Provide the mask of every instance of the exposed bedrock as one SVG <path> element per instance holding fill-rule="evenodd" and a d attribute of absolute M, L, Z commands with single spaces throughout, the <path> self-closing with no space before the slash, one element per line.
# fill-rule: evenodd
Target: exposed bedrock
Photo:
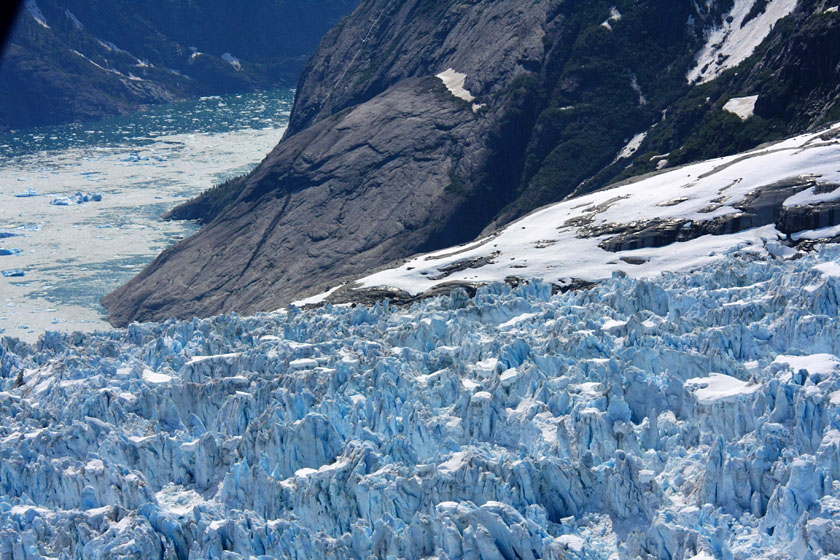
<path fill-rule="evenodd" d="M 811 187 L 816 194 L 831 193 L 840 187 L 832 184 L 820 184 L 808 179 L 789 179 L 758 188 L 740 202 L 732 206 L 738 211 L 705 221 L 680 219 L 662 219 L 642 220 L 628 224 L 610 224 L 584 229 L 582 235 L 587 236 L 613 235 L 599 244 L 603 249 L 614 252 L 651 247 L 661 247 L 672 243 L 687 241 L 705 235 L 723 235 L 772 224 L 781 232 L 788 235 L 801 231 L 818 229 L 840 224 L 840 201 L 835 200 L 818 203 L 786 206 L 785 201 L 795 194 Z M 714 207 L 707 208 L 710 213 L 718 208 Z"/>
<path fill-rule="evenodd" d="M 408 79 L 379 96 L 351 110 L 322 121 L 281 143 L 255 172 L 239 194 L 231 210 L 185 242 L 163 253 L 150 269 L 104 300 L 114 324 L 125 324 L 133 318 L 160 319 L 171 316 L 188 317 L 234 310 L 247 313 L 279 307 L 289 301 L 289 297 L 323 281 L 325 270 L 333 277 L 356 273 L 422 249 L 434 237 L 446 237 L 453 218 L 463 212 L 464 198 L 452 192 L 453 177 L 459 173 L 459 156 L 480 128 L 479 119 L 463 101 L 449 94 L 440 81 L 433 77 Z"/>
<path fill-rule="evenodd" d="M 688 86 L 685 76 L 711 30 L 724 22 L 732 2 L 665 2 L 649 0 L 610 4 L 554 0 L 406 0 L 369 0 L 327 34 L 302 75 L 285 138 L 251 175 L 216 188 L 171 213 L 170 217 L 198 219 L 206 226 L 201 232 L 164 253 L 129 284 L 103 299 L 113 323 L 272 310 L 421 253 L 462 243 L 507 224 L 541 206 L 661 167 L 742 152 L 756 145 L 827 123 L 836 95 L 836 78 L 830 71 L 836 52 L 830 44 L 838 19 L 801 3 L 788 19 L 775 26 L 766 43 L 781 46 L 771 53 L 759 47 L 744 68 L 701 86 Z M 616 247 L 654 246 L 687 234 L 682 223 L 639 223 L 612 231 Z M 824 52 L 813 84 L 817 99 L 788 87 L 797 74 L 781 73 L 774 90 L 765 84 L 770 70 L 795 64 L 813 51 Z M 772 201 L 755 201 L 750 208 L 702 226 L 717 231 L 733 231 L 777 220 L 775 194 Z M 761 91 L 754 118 L 743 121 L 720 108 L 731 98 L 747 95 Z M 804 43 L 795 58 L 789 48 L 809 21 L 818 40 Z M 763 97 L 784 98 L 789 112 L 773 112 L 763 105 Z M 436 76 L 448 70 L 455 81 L 450 92 Z M 795 221 L 834 219 L 804 214 Z M 634 141 L 640 145 L 625 158 Z"/>
<path fill-rule="evenodd" d="M 469 7 L 466 12 L 443 17 L 452 35 L 438 33 L 439 12 L 452 6 L 431 7 L 422 2 L 372 2 L 361 7 L 354 16 L 328 36 L 302 80 L 288 133 L 246 181 L 232 183 L 227 189 L 199 199 L 188 211 L 175 214 L 210 222 L 198 234 L 168 250 L 135 279 L 103 300 L 114 325 L 124 325 L 133 320 L 161 320 L 171 317 L 189 318 L 231 311 L 246 313 L 276 309 L 297 297 L 412 254 L 468 240 L 478 234 L 508 200 L 502 190 L 510 187 L 502 159 L 495 157 L 500 139 L 510 137 L 499 128 L 502 117 L 518 109 L 522 101 L 505 89 L 543 54 L 544 29 L 553 0 L 533 0 L 524 5 L 510 1 Z M 434 75 L 450 68 L 467 75 L 464 86 L 476 99 L 472 103 L 456 96 Z M 478 51 L 469 46 L 498 36 L 498 48 Z M 393 51 L 406 59 L 377 62 L 377 56 Z M 211 208 L 212 216 L 190 214 Z M 400 34 L 404 28 L 412 29 L 410 36 Z M 416 33 L 430 33 L 422 40 Z"/>

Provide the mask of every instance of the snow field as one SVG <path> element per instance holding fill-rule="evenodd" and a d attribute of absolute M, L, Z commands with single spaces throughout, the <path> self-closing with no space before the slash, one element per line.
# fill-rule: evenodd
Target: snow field
<path fill-rule="evenodd" d="M 837 125 L 825 131 L 802 135 L 748 152 L 701 162 L 639 179 L 544 207 L 513 223 L 496 233 L 474 242 L 410 258 L 401 265 L 358 279 L 357 288 L 389 287 L 417 295 L 446 283 L 457 282 L 472 284 L 501 282 L 510 277 L 537 278 L 559 285 L 567 285 L 574 280 L 601 281 L 617 271 L 639 278 L 650 278 L 666 272 L 689 271 L 724 258 L 733 250 L 750 250 L 760 253 L 783 253 L 788 249 L 780 245 L 778 240 L 785 237 L 772 224 L 724 235 L 707 235 L 658 247 L 623 250 L 614 252 L 603 249 L 599 244 L 616 234 L 610 232 L 598 236 L 598 228 L 629 229 L 636 223 L 655 220 L 699 223 L 739 214 L 738 204 L 762 188 L 785 181 L 835 185 L 840 182 L 840 139 Z M 785 207 L 806 205 L 838 200 L 840 189 L 834 187 L 817 194 L 814 186 L 802 190 L 785 201 Z M 330 292 L 304 300 L 310 304 L 325 300 L 336 288 Z M 813 237 L 813 232 L 799 232 L 797 238 Z"/>

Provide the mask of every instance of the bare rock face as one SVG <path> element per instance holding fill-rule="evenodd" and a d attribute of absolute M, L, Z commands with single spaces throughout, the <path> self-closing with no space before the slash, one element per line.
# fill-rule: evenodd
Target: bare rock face
<path fill-rule="evenodd" d="M 116 326 L 135 320 L 162 320 L 173 316 L 187 318 L 231 311 L 250 313 L 278 308 L 300 295 L 326 287 L 331 280 L 367 271 L 414 253 L 476 236 L 506 199 L 493 188 L 502 181 L 485 179 L 499 115 L 509 112 L 516 101 L 496 94 L 527 71 L 523 65 L 528 59 L 541 57 L 543 27 L 556 0 L 536 0 L 524 4 L 510 0 L 491 4 L 462 4 L 468 15 L 453 18 L 453 35 L 439 31 L 424 41 L 399 34 L 405 28 L 431 31 L 440 14 L 422 15 L 426 2 L 395 3 L 387 1 L 366 3 L 345 26 L 335 29 L 311 64 L 299 88 L 291 127 L 282 141 L 244 183 L 231 185 L 200 232 L 165 252 L 140 275 L 102 300 Z M 414 63 L 388 66 L 393 72 L 375 72 L 371 53 L 380 52 L 384 40 L 407 42 L 395 50 Z M 435 75 L 450 68 L 467 75 L 465 88 L 475 98 L 472 103 L 455 96 Z M 478 57 L 468 45 L 487 40 L 487 33 L 504 41 Z M 323 70 L 336 51 L 351 54 Z M 358 78 L 366 73 L 379 76 L 369 84 Z"/>
<path fill-rule="evenodd" d="M 281 143 L 260 166 L 242 190 L 230 210 L 189 239 L 161 255 L 156 262 L 133 281 L 104 300 L 116 325 L 138 317 L 161 319 L 171 316 L 205 315 L 231 310 L 247 313 L 278 308 L 293 296 L 322 283 L 329 276 L 356 273 L 415 251 L 433 237 L 444 235 L 450 219 L 459 212 L 459 195 L 450 188 L 463 144 L 474 141 L 481 120 L 460 100 L 450 95 L 437 78 L 411 78 L 348 112 L 325 119 Z"/>
<path fill-rule="evenodd" d="M 589 192 L 614 181 L 672 165 L 744 151 L 761 143 L 821 125 L 835 105 L 839 50 L 827 47 L 840 27 L 840 18 L 815 12 L 804 3 L 778 24 L 745 65 L 703 85 L 688 85 L 686 76 L 711 29 L 725 21 L 733 6 L 726 0 L 702 3 L 655 0 L 610 4 L 555 0 L 369 0 L 328 33 L 303 73 L 285 138 L 251 175 L 209 192 L 172 212 L 170 217 L 199 219 L 206 226 L 200 232 L 165 252 L 139 276 L 103 300 L 114 323 L 270 310 L 412 255 L 464 242 L 571 194 Z M 670 223 L 637 223 L 632 230 L 614 231 L 614 247 L 647 246 L 705 233 Z M 735 231 L 761 223 L 784 222 L 777 193 L 768 192 L 732 221 L 713 225 L 721 231 Z M 798 74 L 789 68 L 814 52 L 824 52 L 814 84 L 819 100 L 795 87 Z M 753 117 L 745 121 L 721 109 L 730 98 L 752 94 L 761 91 Z M 822 31 L 799 49 L 768 50 L 766 45 L 787 45 L 807 23 Z M 463 78 L 463 89 L 450 89 L 435 76 L 448 70 Z M 773 111 L 764 98 L 794 109 Z M 774 68 L 787 69 L 778 79 L 767 77 Z M 832 220 L 803 214 L 795 221 Z"/>

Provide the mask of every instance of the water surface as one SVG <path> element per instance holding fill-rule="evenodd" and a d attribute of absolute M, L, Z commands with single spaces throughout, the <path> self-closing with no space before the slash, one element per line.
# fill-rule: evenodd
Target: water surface
<path fill-rule="evenodd" d="M 97 122 L 14 131 L 0 136 L 0 271 L 22 271 L 24 276 L 0 276 L 0 333 L 33 341 L 46 330 L 93 330 L 109 328 L 100 299 L 144 269 L 162 250 L 197 230 L 191 222 L 165 222 L 159 219 L 167 210 L 225 179 L 250 171 L 279 140 L 287 123 L 293 99 L 293 90 L 274 91 L 206 98 L 154 107 L 142 112 Z M 101 199 L 78 203 L 86 195 L 101 194 Z"/>

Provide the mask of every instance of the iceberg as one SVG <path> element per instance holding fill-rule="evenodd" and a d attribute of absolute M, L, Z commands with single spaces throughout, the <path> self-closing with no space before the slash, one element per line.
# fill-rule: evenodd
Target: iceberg
<path fill-rule="evenodd" d="M 86 193 L 78 192 L 71 196 L 63 196 L 54 198 L 50 203 L 51 205 L 62 206 L 69 206 L 75 204 L 81 204 L 93 201 L 101 201 L 103 197 L 102 192 L 90 193 Z"/>

